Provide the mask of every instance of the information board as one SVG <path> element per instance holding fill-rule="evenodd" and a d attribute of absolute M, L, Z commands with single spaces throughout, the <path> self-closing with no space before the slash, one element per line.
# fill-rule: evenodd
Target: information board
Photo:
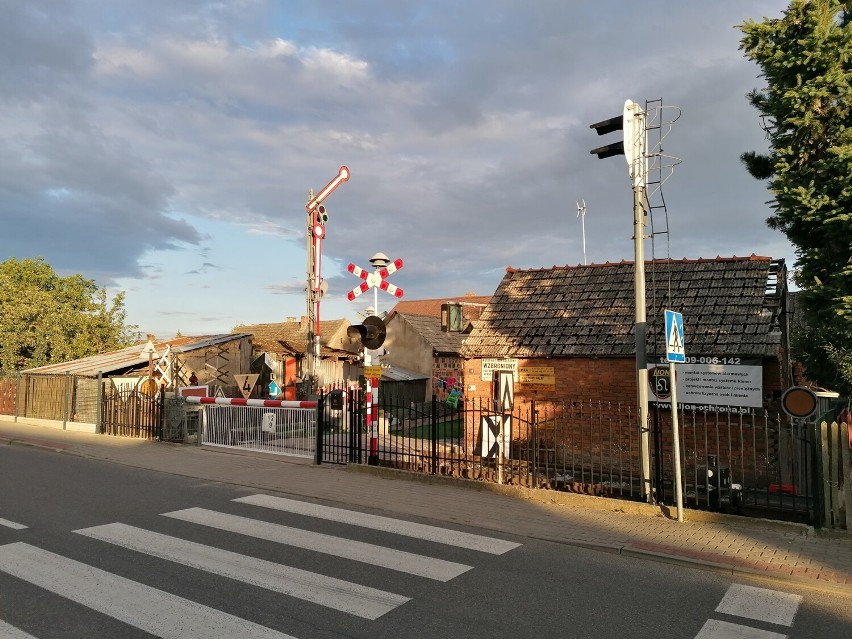
<path fill-rule="evenodd" d="M 763 406 L 762 361 L 758 358 L 719 356 L 703 356 L 699 357 L 687 357 L 684 363 L 675 365 L 678 387 L 678 406 L 684 410 L 723 412 L 746 412 Z M 662 357 L 659 363 L 649 365 L 650 402 L 655 402 L 661 407 L 670 408 L 671 390 L 668 365 Z"/>

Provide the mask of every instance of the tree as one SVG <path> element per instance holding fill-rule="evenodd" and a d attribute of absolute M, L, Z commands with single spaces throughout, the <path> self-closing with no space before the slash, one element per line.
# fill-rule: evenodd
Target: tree
<path fill-rule="evenodd" d="M 0 372 L 8 374 L 15 371 L 73 359 L 119 348 L 131 344 L 130 333 L 135 327 L 125 326 L 124 293 L 118 293 L 112 300 L 108 300 L 106 290 L 80 275 L 61 277 L 42 258 L 19 260 L 12 258 L 0 264 Z"/>
<path fill-rule="evenodd" d="M 738 26 L 744 34 L 740 45 L 746 57 L 759 65 L 768 86 L 749 92 L 748 99 L 761 115 L 769 144 L 768 153 L 746 152 L 740 157 L 749 172 L 758 179 L 766 180 L 773 197 L 768 225 L 785 233 L 796 249 L 794 281 L 799 287 L 805 330 L 794 336 L 795 356 L 804 363 L 807 377 L 821 386 L 852 395 L 852 84 L 852 13 L 846 3 L 838 0 L 793 0 L 780 19 L 749 20 Z"/>

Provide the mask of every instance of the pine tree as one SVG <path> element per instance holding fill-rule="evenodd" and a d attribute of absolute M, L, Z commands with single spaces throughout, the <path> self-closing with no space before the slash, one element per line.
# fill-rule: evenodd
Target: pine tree
<path fill-rule="evenodd" d="M 767 180 L 772 197 L 768 226 L 784 233 L 796 249 L 794 281 L 800 288 L 802 330 L 794 335 L 794 355 L 805 364 L 807 378 L 824 387 L 852 396 L 852 82 L 852 15 L 848 3 L 835 0 L 793 0 L 780 19 L 749 20 L 738 26 L 744 34 L 740 45 L 746 57 L 759 65 L 768 86 L 748 93 L 749 102 L 758 110 L 767 133 L 768 153 L 746 152 L 740 157 L 748 170 L 756 179 Z"/>

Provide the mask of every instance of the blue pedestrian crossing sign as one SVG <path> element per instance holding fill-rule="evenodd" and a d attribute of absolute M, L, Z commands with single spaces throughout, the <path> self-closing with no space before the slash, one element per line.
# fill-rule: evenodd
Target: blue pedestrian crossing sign
<path fill-rule="evenodd" d="M 683 323 L 682 314 L 671 310 L 665 310 L 666 349 L 667 349 L 666 357 L 668 362 L 679 363 L 685 363 L 685 357 Z"/>

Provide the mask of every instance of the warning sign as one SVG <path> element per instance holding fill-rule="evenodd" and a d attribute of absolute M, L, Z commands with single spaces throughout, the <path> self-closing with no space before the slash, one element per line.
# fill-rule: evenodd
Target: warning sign
<path fill-rule="evenodd" d="M 364 374 L 365 378 L 372 379 L 381 379 L 382 375 L 382 368 L 381 364 L 376 366 L 364 366 Z"/>
<path fill-rule="evenodd" d="M 241 393 L 245 399 L 248 399 L 259 377 L 259 374 L 240 374 L 242 375 L 235 374 L 234 377 Z"/>

